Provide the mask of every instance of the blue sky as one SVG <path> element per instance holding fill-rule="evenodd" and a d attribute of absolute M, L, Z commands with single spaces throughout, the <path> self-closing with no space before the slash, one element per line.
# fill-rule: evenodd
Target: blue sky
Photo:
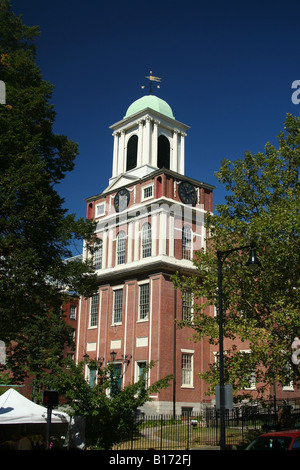
<path fill-rule="evenodd" d="M 86 209 L 85 198 L 100 193 L 107 187 L 112 169 L 113 136 L 109 126 L 123 118 L 129 105 L 144 94 L 140 87 L 148 82 L 145 78 L 151 69 L 154 75 L 162 78 L 161 88 L 156 94 L 170 104 L 176 119 L 190 126 L 186 140 L 186 175 L 216 186 L 214 204 L 223 203 L 224 191 L 214 176 L 224 157 L 233 160 L 243 157 L 245 151 L 258 152 L 263 150 L 267 141 L 277 144 L 276 137 L 283 128 L 287 112 L 299 116 L 300 105 L 292 104 L 292 82 L 300 79 L 300 4 L 299 0 L 203 1 L 154 0 L 150 2 L 115 0 L 111 2 L 92 0 L 11 0 L 13 12 L 21 14 L 26 25 L 40 25 L 37 62 L 44 78 L 56 86 L 52 99 L 56 112 L 55 132 L 66 135 L 80 145 L 74 171 L 67 176 L 58 189 L 69 211 L 85 218 Z"/>

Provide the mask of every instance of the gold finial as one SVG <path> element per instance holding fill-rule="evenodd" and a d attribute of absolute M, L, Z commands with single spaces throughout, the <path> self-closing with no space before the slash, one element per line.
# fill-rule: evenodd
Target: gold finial
<path fill-rule="evenodd" d="M 152 82 L 161 82 L 161 78 L 153 76 L 152 73 L 152 71 L 150 71 L 150 75 L 145 77 L 145 78 L 149 79 L 149 90 L 150 94 L 152 94 L 153 88 L 153 86 L 155 86 Z M 160 88 L 160 85 L 156 85 L 156 89 L 157 88 Z M 144 86 L 140 87 L 143 89 L 146 87 Z"/>

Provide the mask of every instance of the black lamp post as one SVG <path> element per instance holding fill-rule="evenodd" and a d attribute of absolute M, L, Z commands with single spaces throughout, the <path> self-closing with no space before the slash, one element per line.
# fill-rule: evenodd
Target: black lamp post
<path fill-rule="evenodd" d="M 225 395 L 224 372 L 224 361 L 223 338 L 223 317 L 222 294 L 222 269 L 223 263 L 229 254 L 233 252 L 251 248 L 250 249 L 250 254 L 249 259 L 246 265 L 253 268 L 259 267 L 260 263 L 256 255 L 255 246 L 253 242 L 249 245 L 235 248 L 230 250 L 224 251 L 217 251 L 218 263 L 218 293 L 219 315 L 219 373 L 220 401 L 220 449 L 225 451 Z"/>

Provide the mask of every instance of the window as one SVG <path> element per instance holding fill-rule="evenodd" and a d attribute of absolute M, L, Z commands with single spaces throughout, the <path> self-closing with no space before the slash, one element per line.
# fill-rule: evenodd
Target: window
<path fill-rule="evenodd" d="M 101 269 L 102 265 L 102 254 L 103 250 L 102 243 L 102 239 L 96 247 L 96 249 L 94 253 L 94 265 L 95 269 Z"/>
<path fill-rule="evenodd" d="M 193 411 L 193 407 L 182 407 L 181 410 L 181 414 L 186 417 L 188 417 L 192 416 Z"/>
<path fill-rule="evenodd" d="M 125 262 L 126 242 L 126 235 L 124 231 L 120 231 L 117 237 L 117 264 L 124 264 Z"/>
<path fill-rule="evenodd" d="M 190 227 L 188 226 L 184 226 L 182 230 L 182 258 L 185 259 L 190 260 L 192 256 L 192 232 Z"/>
<path fill-rule="evenodd" d="M 95 210 L 95 218 L 100 217 L 104 215 L 105 215 L 105 202 L 103 203 L 99 203 L 101 204 L 96 205 Z"/>
<path fill-rule="evenodd" d="M 245 388 L 251 390 L 252 390 L 256 388 L 256 375 L 255 370 L 254 370 L 250 372 L 249 377 L 249 387 Z"/>
<path fill-rule="evenodd" d="M 192 320 L 193 306 L 193 295 L 190 291 L 186 291 L 183 293 L 182 300 L 182 319 L 186 321 L 188 321 Z"/>
<path fill-rule="evenodd" d="M 142 226 L 142 258 L 150 257 L 151 255 L 151 225 L 148 223 L 147 223 Z"/>
<path fill-rule="evenodd" d="M 111 380 L 111 388 L 110 393 L 112 397 L 117 395 L 121 389 L 122 373 L 122 364 L 120 363 L 116 363 L 118 364 L 113 364 Z"/>
<path fill-rule="evenodd" d="M 99 296 L 98 294 L 91 296 L 90 307 L 90 318 L 89 325 L 90 327 L 94 327 L 97 326 L 98 314 Z"/>
<path fill-rule="evenodd" d="M 294 449 L 299 450 L 300 448 L 300 437 L 296 437 L 298 438 L 295 438 L 292 448 L 292 450 L 296 450 Z"/>
<path fill-rule="evenodd" d="M 143 187 L 142 190 L 142 199 L 143 201 L 149 199 L 153 197 L 153 184 L 152 184 L 149 186 Z"/>
<path fill-rule="evenodd" d="M 136 364 L 136 375 L 135 382 L 136 382 L 141 379 L 143 380 L 144 384 L 144 390 L 146 387 L 146 377 L 147 365 L 146 361 L 138 361 Z"/>
<path fill-rule="evenodd" d="M 143 284 L 139 286 L 139 320 L 148 320 L 149 312 L 149 284 L 147 283 L 148 284 Z"/>
<path fill-rule="evenodd" d="M 137 166 L 137 156 L 138 140 L 138 136 L 134 135 L 130 137 L 130 138 L 127 145 L 127 154 L 126 171 L 133 169 Z"/>
<path fill-rule="evenodd" d="M 90 387 L 93 388 L 95 385 L 96 375 L 96 371 L 94 369 L 90 369 L 88 366 L 87 377 L 87 379 Z"/>
<path fill-rule="evenodd" d="M 170 169 L 170 143 L 167 137 L 163 135 L 162 135 L 158 137 L 158 156 L 157 165 L 159 169 L 163 168 Z"/>
<path fill-rule="evenodd" d="M 122 321 L 122 314 L 123 294 L 123 289 L 119 289 L 114 291 L 114 298 L 113 317 L 113 323 L 121 323 Z"/>
<path fill-rule="evenodd" d="M 182 353 L 182 386 L 193 386 L 192 365 L 193 359 L 193 355 L 189 353 Z"/>
<path fill-rule="evenodd" d="M 247 387 L 246 385 L 245 390 L 252 390 L 256 388 L 256 380 L 255 365 L 251 359 L 251 351 L 249 350 L 242 350 L 241 349 L 240 354 L 246 358 L 245 362 L 246 362 L 248 367 L 251 368 L 248 373 L 244 372 L 244 377 L 247 382 Z"/>
<path fill-rule="evenodd" d="M 69 319 L 75 320 L 76 319 L 76 315 L 77 307 L 76 305 L 70 305 Z"/>

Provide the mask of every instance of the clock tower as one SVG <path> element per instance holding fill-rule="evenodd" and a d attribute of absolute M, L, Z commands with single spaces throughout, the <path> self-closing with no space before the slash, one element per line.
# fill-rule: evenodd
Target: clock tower
<path fill-rule="evenodd" d="M 120 373 L 119 387 L 136 381 L 148 362 L 155 361 L 155 366 L 147 374 L 148 385 L 172 373 L 174 379 L 169 388 L 153 395 L 152 401 L 143 409 L 155 413 L 181 413 L 183 409 L 198 411 L 206 400 L 206 387 L 198 375 L 210 361 L 209 348 L 204 341 L 192 343 L 187 339 L 193 332 L 187 328 L 176 329 L 175 322 L 193 315 L 193 301 L 191 293 L 187 292 L 183 295 L 174 288 L 170 277 L 178 271 L 187 276 L 195 273 L 193 258 L 196 250 L 205 249 L 206 237 L 204 221 L 206 212 L 211 212 L 213 207 L 212 196 L 214 187 L 185 175 L 185 138 L 189 127 L 176 119 L 170 106 L 162 99 L 150 94 L 136 100 L 128 108 L 121 119 L 110 127 L 113 135 L 112 175 L 106 188 L 99 194 L 87 198 L 87 217 L 97 221 L 96 232 L 100 242 L 93 260 L 99 283 L 98 292 L 90 299 L 80 298 L 76 349 L 76 361 L 81 360 L 86 354 L 91 358 L 114 364 L 116 371 Z M 97 379 L 87 367 L 86 374 L 91 383 Z M 89 256 L 84 249 L 83 257 Z"/>
<path fill-rule="evenodd" d="M 146 176 L 155 170 L 163 168 L 180 173 L 184 175 L 185 147 L 185 143 L 186 131 L 190 128 L 176 120 L 173 114 L 171 107 L 163 100 L 153 95 L 146 95 L 132 103 L 129 107 L 123 119 L 111 126 L 114 138 L 113 161 L 112 176 L 107 191 L 117 187 L 120 187 Z"/>

